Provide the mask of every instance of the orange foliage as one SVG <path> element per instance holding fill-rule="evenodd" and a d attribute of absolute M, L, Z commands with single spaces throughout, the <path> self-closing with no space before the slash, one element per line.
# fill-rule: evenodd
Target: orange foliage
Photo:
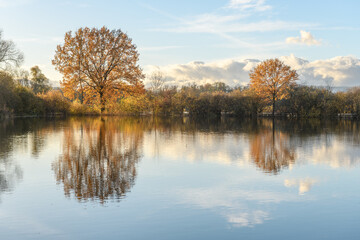
<path fill-rule="evenodd" d="M 273 115 L 275 110 L 275 101 L 283 99 L 287 97 L 290 89 L 297 83 L 294 82 L 298 79 L 298 75 L 295 70 L 291 70 L 291 68 L 278 59 L 270 59 L 262 62 L 256 67 L 250 71 L 250 87 L 255 91 L 257 95 L 272 102 L 273 106 Z"/>
<path fill-rule="evenodd" d="M 63 45 L 58 45 L 54 58 L 52 62 L 58 71 L 63 74 L 63 80 L 61 84 L 65 96 L 73 100 L 77 98 L 82 102 L 96 104 L 100 105 L 101 112 L 103 112 L 108 102 L 116 101 L 130 94 L 140 93 L 144 92 L 144 88 L 142 80 L 144 76 L 141 69 L 137 63 L 139 55 L 131 39 L 124 33 L 120 30 L 110 30 L 103 26 L 101 29 L 93 28 L 80 28 L 74 34 L 70 31 L 65 34 L 65 40 Z"/>

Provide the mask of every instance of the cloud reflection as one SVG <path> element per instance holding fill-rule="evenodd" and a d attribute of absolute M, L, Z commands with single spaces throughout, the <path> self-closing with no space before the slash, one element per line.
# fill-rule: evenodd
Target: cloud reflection
<path fill-rule="evenodd" d="M 206 162 L 224 165 L 234 165 L 244 167 L 254 165 L 263 172 L 270 174 L 280 174 L 283 170 L 290 169 L 297 165 L 320 164 L 325 164 L 334 168 L 352 168 L 360 165 L 359 130 L 359 124 L 346 121 L 325 122 L 317 121 L 276 121 L 274 130 L 272 120 L 266 119 L 246 121 L 234 121 L 229 118 L 202 125 L 193 120 L 176 125 L 171 125 L 171 129 L 166 125 L 145 135 L 145 154 L 151 157 L 177 161 Z"/>
<path fill-rule="evenodd" d="M 255 211 L 236 214 L 229 214 L 227 217 L 227 221 L 235 227 L 250 227 L 258 224 L 262 224 L 265 220 L 270 220 L 269 213 L 261 210 L 255 210 Z"/>
<path fill-rule="evenodd" d="M 293 179 L 285 179 L 284 181 L 284 185 L 287 187 L 298 187 L 299 196 L 300 195 L 302 195 L 310 191 L 314 184 L 318 183 L 318 180 L 310 178 L 305 178 L 307 179 L 299 179 L 301 180 Z"/>
<path fill-rule="evenodd" d="M 234 189 L 234 184 L 232 180 L 231 182 L 224 182 L 221 184 L 213 187 L 203 188 L 198 188 L 182 189 L 177 191 L 177 196 L 178 194 L 181 203 L 186 204 L 213 211 L 224 217 L 231 226 L 236 227 L 252 227 L 256 225 L 264 223 L 267 220 L 271 219 L 271 214 L 268 209 L 268 204 L 279 204 L 283 202 L 290 202 L 299 201 L 298 197 L 288 193 L 264 190 L 255 190 L 236 187 Z"/>

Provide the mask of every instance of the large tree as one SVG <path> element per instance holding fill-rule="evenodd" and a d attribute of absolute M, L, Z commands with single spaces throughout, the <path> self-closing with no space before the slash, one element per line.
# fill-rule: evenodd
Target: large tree
<path fill-rule="evenodd" d="M 275 113 L 275 105 L 276 101 L 286 98 L 289 94 L 289 90 L 295 85 L 298 78 L 298 74 L 288 66 L 278 59 L 269 59 L 262 62 L 250 71 L 249 75 L 250 77 L 250 87 L 261 97 L 271 102 L 273 107 L 272 112 L 273 117 Z"/>
<path fill-rule="evenodd" d="M 59 72 L 63 74 L 63 81 L 60 83 L 66 96 L 72 99 L 78 98 L 82 101 L 91 102 L 99 102 L 102 114 L 106 109 L 106 102 L 115 101 L 131 93 L 142 92 L 144 88 L 142 80 L 143 78 L 142 70 L 137 63 L 139 55 L 131 38 L 120 30 L 110 30 L 103 26 L 101 29 L 93 28 L 80 28 L 74 34 L 70 31 L 65 34 L 65 40 L 63 45 L 58 45 L 53 62 Z"/>

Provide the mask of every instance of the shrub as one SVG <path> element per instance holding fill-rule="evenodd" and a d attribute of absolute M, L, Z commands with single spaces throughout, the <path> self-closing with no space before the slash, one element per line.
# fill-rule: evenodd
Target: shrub
<path fill-rule="evenodd" d="M 66 99 L 60 91 L 56 90 L 52 90 L 42 94 L 37 95 L 43 100 L 44 104 L 45 112 L 48 114 L 52 114 L 61 113 L 65 114 L 69 112 L 70 106 L 70 101 Z"/>

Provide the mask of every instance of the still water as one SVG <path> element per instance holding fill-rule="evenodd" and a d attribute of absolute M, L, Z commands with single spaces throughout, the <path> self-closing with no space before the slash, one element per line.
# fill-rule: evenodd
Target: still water
<path fill-rule="evenodd" d="M 253 120 L 223 119 L 211 120 L 132 118 L 109 117 L 105 118 L 34 119 L 18 119 L 0 122 L 0 239 L 360 239 L 360 123 L 349 121 L 319 121 Z"/>

